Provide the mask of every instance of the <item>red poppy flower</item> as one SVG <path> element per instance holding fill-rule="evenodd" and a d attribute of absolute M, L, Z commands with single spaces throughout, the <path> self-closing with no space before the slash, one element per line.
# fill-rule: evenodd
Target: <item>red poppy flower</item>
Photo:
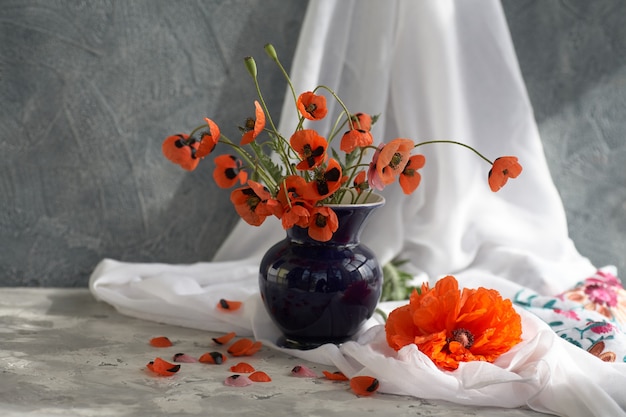
<path fill-rule="evenodd" d="M 308 234 L 311 238 L 321 242 L 327 241 L 331 239 L 334 233 L 338 228 L 338 219 L 334 211 L 330 208 L 326 206 L 319 206 L 312 209 L 310 221 L 308 228 Z"/>
<path fill-rule="evenodd" d="M 221 133 L 218 125 L 208 118 L 204 118 L 209 128 L 209 131 L 203 131 L 201 135 L 200 142 L 196 156 L 199 158 L 203 158 L 209 154 L 213 151 L 221 136 Z"/>
<path fill-rule="evenodd" d="M 328 144 L 325 138 L 319 135 L 315 130 L 309 129 L 305 129 L 294 132 L 290 139 L 290 145 L 299 155 L 302 161 L 297 164 L 296 168 L 302 170 L 308 170 L 318 166 L 326 160 L 326 151 Z"/>
<path fill-rule="evenodd" d="M 303 199 L 304 198 L 311 201 L 319 201 L 329 196 L 338 190 L 343 182 L 348 180 L 342 176 L 342 172 L 340 164 L 336 160 L 331 158 L 325 170 L 318 169 L 313 180 L 307 184 L 307 187 L 304 191 Z"/>
<path fill-rule="evenodd" d="M 350 153 L 354 151 L 357 147 L 361 147 L 370 146 L 373 142 L 373 138 L 370 132 L 362 129 L 352 129 L 344 133 L 340 143 L 340 149 L 346 153 Z"/>
<path fill-rule="evenodd" d="M 319 120 L 324 118 L 327 114 L 326 99 L 324 96 L 315 94 L 309 91 L 301 94 L 297 100 L 297 107 L 304 118 L 311 120 Z"/>
<path fill-rule="evenodd" d="M 179 165 L 184 169 L 190 171 L 194 170 L 197 166 L 199 162 L 199 158 L 197 154 L 197 150 L 200 145 L 194 138 L 190 140 L 188 135 L 184 134 L 175 134 L 165 139 L 162 145 L 162 152 L 165 157 L 172 162 Z"/>
<path fill-rule="evenodd" d="M 423 167 L 425 163 L 425 156 L 418 154 L 410 157 L 404 169 L 400 175 L 399 179 L 399 183 L 402 189 L 405 194 L 411 194 L 419 186 L 421 179 L 421 175 L 416 171 Z"/>
<path fill-rule="evenodd" d="M 241 160 L 232 155 L 219 155 L 213 160 L 216 166 L 213 172 L 213 179 L 220 188 L 231 188 L 238 182 L 241 184 L 245 184 L 247 180 L 248 175 L 246 171 L 241 170 L 243 164 Z"/>
<path fill-rule="evenodd" d="M 494 160 L 493 165 L 488 175 L 488 181 L 490 188 L 493 192 L 496 192 L 506 184 L 508 178 L 516 178 L 522 171 L 522 167 L 518 162 L 518 158 L 513 156 L 503 156 Z"/>
<path fill-rule="evenodd" d="M 430 289 L 427 284 L 423 284 L 420 292 L 415 291 L 411 294 L 409 304 L 398 308 L 390 313 L 385 327 L 387 342 L 393 349 L 398 350 L 409 344 L 416 344 L 419 350 L 431 358 L 436 365 L 445 370 L 454 370 L 459 366 L 459 362 L 478 360 L 492 362 L 521 341 L 521 318 L 514 309 L 510 300 L 502 298 L 497 291 L 484 288 L 459 290 L 455 277 L 447 276 L 437 282 L 434 288 Z"/>
<path fill-rule="evenodd" d="M 361 113 L 352 114 L 351 119 L 354 129 L 360 129 L 364 130 L 368 132 L 371 130 L 372 121 L 372 117 L 368 114 L 359 112 Z"/>
<path fill-rule="evenodd" d="M 382 147 L 375 164 L 375 168 L 378 176 L 383 184 L 387 185 L 393 182 L 398 175 L 404 170 L 410 156 L 410 153 L 414 145 L 414 142 L 408 139 L 395 139 Z"/>
<path fill-rule="evenodd" d="M 273 214 L 279 215 L 280 209 L 278 201 L 272 199 L 268 190 L 262 184 L 249 180 L 247 186 L 233 190 L 231 194 L 230 199 L 234 206 L 236 211 L 241 217 L 245 221 L 249 224 L 255 226 L 261 225 L 267 217 Z"/>
<path fill-rule="evenodd" d="M 262 132 L 265 127 L 266 120 L 265 115 L 261 106 L 258 101 L 255 101 L 255 119 L 248 118 L 244 128 L 242 128 L 244 131 L 241 142 L 241 146 L 251 143 Z"/>
<path fill-rule="evenodd" d="M 353 185 L 357 192 L 360 193 L 365 190 L 369 189 L 369 184 L 368 184 L 365 171 L 360 171 L 356 176 L 353 181 Z"/>

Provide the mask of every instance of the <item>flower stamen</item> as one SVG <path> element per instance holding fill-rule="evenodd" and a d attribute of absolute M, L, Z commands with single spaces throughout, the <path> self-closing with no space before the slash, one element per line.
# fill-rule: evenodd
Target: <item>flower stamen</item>
<path fill-rule="evenodd" d="M 468 349 L 472 347 L 474 343 L 474 335 L 468 330 L 464 328 L 455 329 L 452 333 L 452 338 L 448 340 L 448 342 L 455 341 L 461 344 L 464 348 Z"/>

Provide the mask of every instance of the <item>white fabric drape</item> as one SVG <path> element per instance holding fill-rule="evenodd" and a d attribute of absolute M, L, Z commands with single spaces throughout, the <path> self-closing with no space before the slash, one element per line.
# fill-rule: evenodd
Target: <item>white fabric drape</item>
<path fill-rule="evenodd" d="M 448 144 L 427 145 L 419 149 L 427 157 L 419 189 L 407 197 L 395 185 L 383 190 L 388 203 L 373 216 L 362 239 L 385 263 L 395 257 L 408 260 L 411 271 L 432 283 L 443 274 L 454 274 L 462 286 L 495 288 L 511 299 L 519 289 L 528 288 L 545 295 L 557 294 L 595 272 L 595 267 L 577 252 L 568 235 L 564 211 L 548 169 L 501 5 L 495 0 L 341 0 L 312 0 L 305 18 L 291 72 L 297 92 L 309 90 L 322 83 L 336 90 L 351 111 L 382 115 L 371 131 L 378 142 L 404 137 L 416 140 L 453 139 L 475 146 L 491 160 L 504 155 L 516 155 L 524 167 L 522 175 L 494 194 L 487 185 L 488 164 L 466 149 Z M 349 375 L 367 374 L 380 378 L 382 391 L 470 404 L 515 407 L 527 405 L 536 410 L 564 416 L 626 416 L 626 399 L 620 393 L 626 385 L 626 363 L 608 364 L 557 337 L 547 325 L 529 312 L 520 309 L 524 322 L 524 342 L 494 363 L 466 363 L 454 372 L 441 372 L 414 347 L 407 346 L 397 354 L 386 346 L 383 327 L 373 317 L 358 341 L 290 353 L 312 361 L 334 365 Z M 211 263 L 188 265 L 130 264 L 105 259 L 95 270 L 90 281 L 93 294 L 131 316 L 215 331 L 238 330 L 240 334 L 252 334 L 272 347 L 279 334 L 261 305 L 257 287 L 257 262 L 268 247 L 285 236 L 278 222 L 269 218 L 259 229 L 240 222 Z M 287 93 L 281 119 L 281 132 L 292 131 L 297 119 L 291 93 Z M 220 298 L 245 300 L 243 311 L 226 316 L 213 308 Z M 323 135 L 333 120 L 312 123 Z M 329 115 L 336 115 L 339 109 L 329 100 Z M 385 303 L 382 308 L 389 311 L 398 303 Z"/>

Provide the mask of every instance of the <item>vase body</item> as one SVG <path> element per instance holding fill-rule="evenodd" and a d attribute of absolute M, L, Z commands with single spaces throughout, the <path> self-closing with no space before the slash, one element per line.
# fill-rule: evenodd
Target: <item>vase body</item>
<path fill-rule="evenodd" d="M 370 214 L 384 203 L 384 197 L 372 194 L 366 204 L 329 205 L 337 214 L 339 226 L 329 242 L 320 242 L 308 237 L 308 230 L 295 226 L 287 231 L 287 237 L 269 249 L 261 261 L 259 275 L 260 293 L 267 311 L 285 337 L 278 343 L 282 346 L 303 349 L 313 348 L 325 343 L 340 343 L 349 339 L 373 313 L 380 298 L 383 278 L 381 267 L 373 252 L 360 242 L 360 236 Z"/>

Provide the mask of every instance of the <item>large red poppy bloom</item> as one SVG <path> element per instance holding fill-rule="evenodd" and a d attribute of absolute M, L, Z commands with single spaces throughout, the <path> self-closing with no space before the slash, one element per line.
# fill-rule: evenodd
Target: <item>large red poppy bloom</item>
<path fill-rule="evenodd" d="M 496 192 L 504 186 L 509 178 L 516 178 L 522 171 L 522 167 L 518 162 L 518 158 L 513 156 L 503 156 L 494 160 L 493 165 L 488 175 L 488 181 L 490 188 L 493 192 Z"/>
<path fill-rule="evenodd" d="M 315 130 L 309 129 L 297 130 L 290 138 L 290 145 L 299 155 L 302 161 L 297 164 L 296 168 L 302 170 L 308 170 L 318 166 L 326 160 L 326 151 L 328 144 L 325 138 L 319 135 Z"/>
<path fill-rule="evenodd" d="M 220 130 L 217 124 L 208 118 L 204 118 L 208 126 L 208 131 L 203 131 L 200 138 L 200 144 L 198 148 L 197 155 L 198 158 L 202 158 L 208 155 L 213 151 L 221 136 Z"/>
<path fill-rule="evenodd" d="M 178 134 L 167 137 L 162 144 L 162 152 L 165 157 L 172 162 L 179 165 L 184 169 L 190 171 L 194 170 L 197 166 L 199 162 L 199 158 L 197 156 L 198 142 L 194 140 L 190 140 L 188 135 L 184 134 Z"/>
<path fill-rule="evenodd" d="M 245 184 L 248 177 L 247 171 L 242 170 L 242 161 L 233 155 L 219 155 L 214 160 L 216 166 L 213 172 L 213 178 L 217 185 L 222 188 L 229 188 L 234 186 L 238 182 L 241 184 Z"/>
<path fill-rule="evenodd" d="M 310 120 L 319 120 L 324 118 L 327 113 L 326 98 L 321 95 L 317 95 L 314 93 L 309 91 L 301 94 L 297 100 L 297 107 L 303 117 Z"/>
<path fill-rule="evenodd" d="M 423 284 L 420 292 L 414 291 L 410 297 L 409 304 L 398 308 L 390 313 L 385 327 L 387 343 L 396 351 L 409 344 L 416 344 L 419 350 L 431 358 L 436 365 L 445 370 L 455 370 L 460 362 L 477 360 L 492 362 L 521 341 L 522 326 L 520 317 L 514 309 L 510 300 L 502 298 L 497 291 L 484 288 L 459 290 L 457 280 L 452 276 L 447 276 L 437 282 L 434 288 L 430 289 L 428 284 Z"/>
<path fill-rule="evenodd" d="M 425 164 L 425 158 L 422 154 L 417 154 L 410 157 L 404 169 L 400 175 L 399 179 L 399 183 L 402 189 L 405 194 L 410 194 L 417 189 L 420 183 L 421 179 L 421 175 L 416 171 L 422 168 Z"/>
<path fill-rule="evenodd" d="M 255 101 L 255 118 L 248 118 L 246 121 L 245 127 L 243 128 L 244 132 L 240 144 L 243 146 L 253 142 L 256 138 L 263 130 L 265 128 L 266 120 L 264 112 L 261 106 L 258 101 Z"/>
<path fill-rule="evenodd" d="M 330 208 L 326 206 L 318 206 L 313 208 L 310 218 L 308 229 L 308 234 L 311 238 L 321 242 L 325 242 L 331 239 L 334 233 L 338 228 L 338 219 L 335 212 Z"/>

